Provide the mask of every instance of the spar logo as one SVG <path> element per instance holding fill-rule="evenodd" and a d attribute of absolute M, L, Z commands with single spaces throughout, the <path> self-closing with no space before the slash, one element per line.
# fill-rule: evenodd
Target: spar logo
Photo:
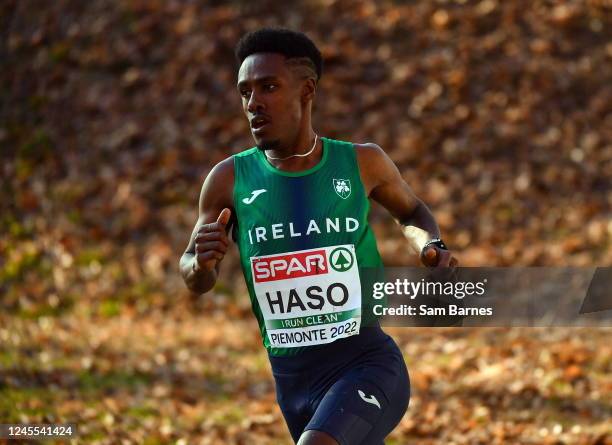
<path fill-rule="evenodd" d="M 344 247 L 339 247 L 330 252 L 330 259 L 331 267 L 336 271 L 340 272 L 344 272 L 348 270 L 352 267 L 354 260 L 353 256 L 350 250 Z"/>
<path fill-rule="evenodd" d="M 282 280 L 329 273 L 328 261 L 325 249 L 294 253 L 290 253 L 260 258 L 252 258 L 252 267 L 254 280 L 256 283 L 272 281 Z"/>

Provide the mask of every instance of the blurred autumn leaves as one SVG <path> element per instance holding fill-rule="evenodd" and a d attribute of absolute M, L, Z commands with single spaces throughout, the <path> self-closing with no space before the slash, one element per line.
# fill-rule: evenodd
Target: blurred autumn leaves
<path fill-rule="evenodd" d="M 196 220 L 197 200 L 202 181 L 214 163 L 253 144 L 235 87 L 233 47 L 243 33 L 264 25 L 284 25 L 307 32 L 321 47 L 326 65 L 315 103 L 314 123 L 319 135 L 381 145 L 391 156 L 410 185 L 433 210 L 446 240 L 465 265 L 609 265 L 612 261 L 611 237 L 612 115 L 612 6 L 608 0 L 557 1 L 302 1 L 284 5 L 271 1 L 57 0 L 7 0 L 0 7 L 0 304 L 0 365 L 9 370 L 0 376 L 0 413 L 16 421 L 76 420 L 101 440 L 193 443 L 195 437 L 208 437 L 211 443 L 280 443 L 288 437 L 275 404 L 257 332 L 245 297 L 235 250 L 225 261 L 222 280 L 207 301 L 189 302 L 176 266 Z M 394 436 L 397 444 L 414 437 L 425 443 L 514 443 L 605 443 L 603 418 L 609 417 L 610 362 L 604 331 L 557 331 L 532 333 L 402 331 L 401 344 L 410 364 L 416 392 L 412 409 Z M 375 207 L 372 220 L 387 264 L 414 262 L 398 239 L 402 236 L 387 215 Z"/>
<path fill-rule="evenodd" d="M 612 172 L 612 52 L 610 3 L 604 1 L 532 2 L 465 1 L 395 2 L 304 1 L 281 9 L 273 2 L 64 1 L 55 2 L 11 1 L 3 5 L 2 115 L 0 137 L 2 147 L 1 234 L 4 304 L 15 308 L 46 296 L 52 308 L 78 298 L 159 299 L 182 288 L 176 266 L 196 218 L 197 197 L 204 177 L 214 163 L 253 144 L 235 90 L 234 44 L 244 32 L 264 25 L 284 25 L 304 30 L 321 46 L 326 66 L 315 107 L 315 126 L 320 134 L 347 140 L 377 142 L 390 154 L 415 192 L 433 209 L 449 245 L 458 252 L 463 265 L 607 265 L 611 263 L 610 180 Z M 378 208 L 372 218 L 387 263 L 404 264 L 415 261 L 396 240 L 400 233 Z M 230 291 L 239 272 L 235 255 L 226 260 Z"/>
<path fill-rule="evenodd" d="M 228 319 L 227 315 L 211 311 L 201 314 L 178 311 L 141 317 L 125 314 L 111 318 L 90 320 L 74 313 L 71 317 L 41 317 L 35 322 L 14 318 L 0 328 L 0 417 L 6 422 L 76 422 L 81 444 L 187 444 L 282 445 L 292 443 L 274 396 L 272 376 L 253 319 Z M 411 400 L 409 410 L 386 443 L 390 445 L 468 443 L 479 444 L 610 445 L 609 433 L 612 352 L 608 341 L 610 329 L 423 329 L 395 329 L 392 333 L 406 357 L 411 377 Z"/>

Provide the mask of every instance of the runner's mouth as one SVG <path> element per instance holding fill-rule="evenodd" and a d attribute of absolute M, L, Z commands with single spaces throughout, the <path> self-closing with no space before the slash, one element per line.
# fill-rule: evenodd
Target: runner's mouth
<path fill-rule="evenodd" d="M 252 130 L 256 131 L 261 129 L 265 126 L 269 124 L 270 122 L 268 118 L 261 116 L 259 116 L 252 119 L 251 119 L 250 123 Z"/>

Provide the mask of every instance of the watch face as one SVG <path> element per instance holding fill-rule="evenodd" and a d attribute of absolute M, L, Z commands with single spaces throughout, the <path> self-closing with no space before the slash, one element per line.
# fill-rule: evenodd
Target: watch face
<path fill-rule="evenodd" d="M 438 238 L 437 239 L 433 239 L 427 242 L 424 247 L 425 248 L 431 245 L 434 245 L 444 250 L 448 250 L 446 246 L 442 240 Z"/>

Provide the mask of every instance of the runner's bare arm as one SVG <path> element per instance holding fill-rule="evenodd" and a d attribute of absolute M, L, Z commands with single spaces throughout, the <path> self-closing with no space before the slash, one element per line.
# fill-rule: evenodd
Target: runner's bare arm
<path fill-rule="evenodd" d="M 219 265 L 225 254 L 229 243 L 228 233 L 235 221 L 235 213 L 233 203 L 234 173 L 233 159 L 228 158 L 215 166 L 210 172 L 205 180 L 200 193 L 198 219 L 191 235 L 189 243 L 180 260 L 180 270 L 187 287 L 193 292 L 200 294 L 209 291 L 216 282 L 219 270 Z"/>
<path fill-rule="evenodd" d="M 371 143 L 365 144 L 355 144 L 360 173 L 367 195 L 387 209 L 391 214 L 403 227 L 403 231 L 410 244 L 410 246 L 417 254 L 421 253 L 424 244 L 431 239 L 440 237 L 440 231 L 434 217 L 429 209 L 414 193 L 402 177 L 397 167 L 384 151 L 378 145 Z"/>

